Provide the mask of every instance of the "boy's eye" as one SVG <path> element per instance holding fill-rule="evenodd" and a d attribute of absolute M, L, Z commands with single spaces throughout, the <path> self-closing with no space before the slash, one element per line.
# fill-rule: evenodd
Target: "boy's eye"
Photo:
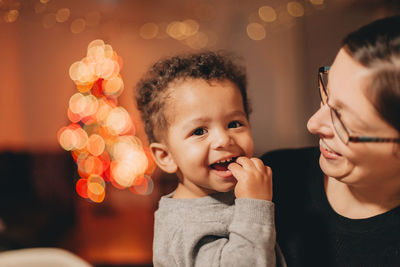
<path fill-rule="evenodd" d="M 228 128 L 237 128 L 244 125 L 242 124 L 244 123 L 242 123 L 238 121 L 233 121 L 228 124 Z"/>
<path fill-rule="evenodd" d="M 204 128 L 197 128 L 197 129 L 193 131 L 192 135 L 195 135 L 200 136 L 205 134 L 206 133 L 206 129 Z"/>

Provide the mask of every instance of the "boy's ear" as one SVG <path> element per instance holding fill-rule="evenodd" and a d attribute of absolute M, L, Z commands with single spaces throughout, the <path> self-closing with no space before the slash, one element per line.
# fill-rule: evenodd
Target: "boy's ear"
<path fill-rule="evenodd" d="M 150 149 L 154 159 L 159 168 L 168 173 L 173 173 L 177 172 L 178 168 L 173 158 L 166 145 L 162 143 L 151 143 L 150 145 Z"/>

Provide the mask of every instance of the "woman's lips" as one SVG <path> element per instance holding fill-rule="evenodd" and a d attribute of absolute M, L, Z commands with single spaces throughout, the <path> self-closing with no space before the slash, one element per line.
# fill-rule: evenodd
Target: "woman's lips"
<path fill-rule="evenodd" d="M 341 154 L 337 153 L 332 150 L 321 140 L 320 141 L 320 148 L 321 154 L 322 154 L 324 158 L 329 159 L 333 159 L 331 160 L 337 159 L 341 157 Z"/>

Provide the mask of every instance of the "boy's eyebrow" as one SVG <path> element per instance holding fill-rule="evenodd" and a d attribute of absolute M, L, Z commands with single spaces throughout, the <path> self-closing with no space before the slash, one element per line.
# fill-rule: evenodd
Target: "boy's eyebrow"
<path fill-rule="evenodd" d="M 198 117 L 193 119 L 192 119 L 185 122 L 185 128 L 189 128 L 190 127 L 194 124 L 203 124 L 208 122 L 212 119 L 205 117 Z M 240 110 L 235 110 L 227 114 L 227 117 L 240 116 L 246 116 L 245 112 Z"/>
<path fill-rule="evenodd" d="M 240 110 L 236 110 L 228 114 L 228 116 L 239 116 L 237 115 L 242 116 L 246 116 L 246 113 L 244 111 Z"/>

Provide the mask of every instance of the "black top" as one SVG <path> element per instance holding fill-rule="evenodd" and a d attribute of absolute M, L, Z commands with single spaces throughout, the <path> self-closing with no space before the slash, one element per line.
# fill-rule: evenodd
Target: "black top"
<path fill-rule="evenodd" d="M 262 156 L 264 163 L 272 168 L 273 176 L 273 190 L 276 212 L 277 241 L 285 257 L 288 266 L 396 266 L 400 266 L 400 206 L 388 212 L 366 219 L 350 219 L 337 214 L 331 207 L 325 194 L 323 174 L 319 166 L 319 159 L 320 153 L 318 148 L 305 148 L 301 149 L 280 150 L 267 153 Z"/>

